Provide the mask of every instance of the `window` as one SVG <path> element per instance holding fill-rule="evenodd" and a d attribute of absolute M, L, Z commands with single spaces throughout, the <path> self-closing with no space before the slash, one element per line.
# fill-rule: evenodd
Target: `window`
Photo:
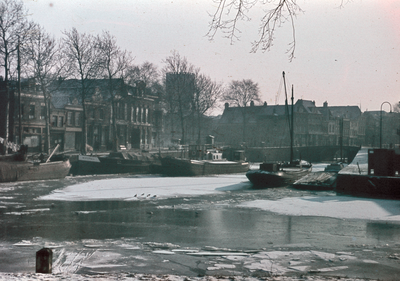
<path fill-rule="evenodd" d="M 45 119 L 46 113 L 46 107 L 45 106 L 41 106 L 40 119 L 43 119 L 41 120 Z"/>
<path fill-rule="evenodd" d="M 134 109 L 132 105 L 131 108 L 131 116 L 130 116 L 131 118 L 131 122 L 135 121 L 134 120 Z"/>
<path fill-rule="evenodd" d="M 58 119 L 58 123 L 57 127 L 63 127 L 64 119 L 64 117 L 63 116 L 59 116 Z"/>
<path fill-rule="evenodd" d="M 68 112 L 67 117 L 67 125 L 69 126 L 73 126 L 73 112 Z"/>
<path fill-rule="evenodd" d="M 30 105 L 29 108 L 29 119 L 34 119 L 35 117 L 35 105 Z"/>
<path fill-rule="evenodd" d="M 125 102 L 124 107 L 124 118 L 122 119 L 127 120 L 127 105 Z"/>
<path fill-rule="evenodd" d="M 89 107 L 88 110 L 88 117 L 90 118 L 94 118 L 94 108 L 93 107 Z"/>
<path fill-rule="evenodd" d="M 104 119 L 104 110 L 103 109 L 99 109 L 99 119 Z"/>
<path fill-rule="evenodd" d="M 81 122 L 80 124 L 80 112 L 75 112 L 75 126 L 80 126 Z"/>
<path fill-rule="evenodd" d="M 57 127 L 58 123 L 58 116 L 54 116 L 53 114 L 52 119 L 51 125 L 54 127 Z"/>
<path fill-rule="evenodd" d="M 116 110 L 115 115 L 116 119 L 120 119 L 120 113 L 121 115 L 120 110 L 121 112 L 120 108 L 120 104 L 118 103 L 116 103 Z"/>

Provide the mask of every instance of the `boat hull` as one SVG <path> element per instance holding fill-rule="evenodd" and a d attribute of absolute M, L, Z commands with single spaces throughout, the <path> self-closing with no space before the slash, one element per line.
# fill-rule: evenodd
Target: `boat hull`
<path fill-rule="evenodd" d="M 150 173 L 150 169 L 151 165 L 154 161 L 133 160 L 117 158 L 107 157 L 87 156 L 79 155 L 72 163 L 71 173 L 74 175 L 83 175 L 106 174 L 143 174 Z"/>
<path fill-rule="evenodd" d="M 246 172 L 246 176 L 253 185 L 254 188 L 263 188 L 276 187 L 287 186 L 293 183 L 297 180 L 311 172 L 311 167 L 306 169 L 292 170 L 281 170 L 274 172 L 275 171 L 253 170 Z"/>
<path fill-rule="evenodd" d="M 69 160 L 59 161 L 44 163 L 19 162 L 17 161 L 8 161 L 0 162 L 0 182 L 28 181 L 38 180 L 59 179 L 63 178 L 68 175 L 71 167 Z"/>
<path fill-rule="evenodd" d="M 382 176 L 361 175 L 349 174 L 339 174 L 337 179 L 336 192 L 342 194 L 357 196 L 361 196 L 377 198 L 394 199 L 400 199 L 400 177 Z"/>
<path fill-rule="evenodd" d="M 161 158 L 161 172 L 169 176 L 200 176 L 218 174 L 222 174 L 243 173 L 247 172 L 249 168 L 248 162 L 234 161 L 201 161 L 175 158 L 166 158 Z"/>
<path fill-rule="evenodd" d="M 121 159 L 115 158 L 99 157 L 102 169 L 100 170 L 104 174 L 115 174 L 122 173 L 139 174 L 143 174 L 150 173 L 150 166 L 152 162 L 148 161 L 136 160 L 131 160 Z"/>

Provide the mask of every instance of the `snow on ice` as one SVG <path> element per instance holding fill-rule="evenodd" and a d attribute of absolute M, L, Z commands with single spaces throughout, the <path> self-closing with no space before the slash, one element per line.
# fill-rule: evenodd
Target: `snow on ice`
<path fill-rule="evenodd" d="M 249 189 L 251 185 L 244 175 L 221 175 L 206 177 L 179 177 L 175 178 L 167 177 L 141 177 L 98 180 L 69 186 L 45 196 L 38 198 L 42 200 L 81 201 L 112 200 L 156 200 L 174 197 L 181 197 L 205 195 L 244 189 Z M 320 216 L 345 219 L 358 219 L 392 221 L 400 221 L 400 214 L 399 201 L 394 200 L 370 199 L 336 195 L 338 196 L 315 196 L 289 197 L 278 200 L 257 200 L 241 203 L 237 207 L 256 208 L 281 214 L 295 216 Z"/>

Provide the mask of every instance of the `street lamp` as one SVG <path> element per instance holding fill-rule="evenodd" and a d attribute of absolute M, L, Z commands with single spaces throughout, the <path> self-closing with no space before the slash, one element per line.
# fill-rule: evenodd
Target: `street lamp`
<path fill-rule="evenodd" d="M 392 107 L 390 103 L 386 101 L 382 103 L 380 109 L 380 148 L 382 148 L 382 107 L 385 103 L 389 104 L 390 108 L 390 112 L 392 112 Z"/>

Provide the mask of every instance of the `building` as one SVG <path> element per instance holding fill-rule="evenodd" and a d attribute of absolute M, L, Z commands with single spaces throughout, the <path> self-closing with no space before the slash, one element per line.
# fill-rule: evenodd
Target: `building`
<path fill-rule="evenodd" d="M 400 113 L 398 112 L 373 111 L 372 111 L 367 111 L 363 113 L 365 121 L 368 126 L 366 126 L 365 137 L 365 145 L 371 147 L 393 148 L 395 147 L 399 148 L 400 144 Z"/>
<path fill-rule="evenodd" d="M 139 82 L 134 86 L 126 85 L 122 79 L 113 79 L 111 86 L 108 79 L 95 79 L 86 81 L 85 112 L 82 103 L 81 93 L 82 85 L 79 80 L 71 79 L 63 81 L 58 81 L 50 90 L 51 94 L 50 117 L 50 147 L 54 148 L 58 144 L 60 150 L 81 150 L 84 136 L 82 131 L 84 116 L 86 117 L 87 144 L 97 151 L 111 149 L 113 140 L 113 121 L 115 125 L 118 144 L 122 147 L 129 149 L 149 149 L 154 147 L 160 125 L 154 123 L 162 119 L 160 109 L 155 107 L 159 98 L 146 92 L 144 82 Z M 30 152 L 45 152 L 46 138 L 46 111 L 44 97 L 32 79 L 22 83 L 21 98 L 21 111 L 22 143 L 28 145 Z M 10 135 L 9 140 L 19 144 L 18 100 L 16 91 L 11 87 L 10 92 Z M 0 88 L 1 100 L 6 100 L 4 81 Z M 3 121 L 0 125 L 1 136 L 5 135 L 5 117 L 1 116 Z M 6 114 L 2 107 L 2 115 Z M 112 111 L 114 102 L 115 113 Z M 109 94 L 111 87 L 113 95 Z M 7 103 L 1 103 L 3 108 Z"/>
<path fill-rule="evenodd" d="M 294 105 L 293 109 L 294 115 L 293 121 L 294 125 L 294 146 L 314 146 L 337 145 L 353 145 L 357 146 L 363 144 L 365 133 L 365 121 L 358 106 L 338 106 L 330 107 L 326 101 L 322 107 L 317 107 L 314 101 L 299 99 Z M 286 147 L 290 145 L 290 136 L 289 123 L 291 119 L 291 106 L 279 105 L 268 105 L 265 102 L 262 106 L 257 106 L 252 102 L 249 107 L 229 107 L 229 104 L 225 104 L 225 109 L 221 117 L 216 136 L 216 142 L 234 146 L 244 145 L 248 147 Z"/>
<path fill-rule="evenodd" d="M 158 124 L 155 124 L 157 108 L 155 108 L 158 97 L 150 95 L 145 91 L 145 86 L 143 82 L 139 82 L 133 87 L 124 83 L 123 79 L 113 79 L 110 87 L 109 79 L 98 79 L 88 81 L 85 100 L 85 113 L 82 105 L 80 93 L 81 93 L 81 86 L 79 80 L 65 80 L 53 95 L 53 102 L 54 107 L 52 115 L 52 123 L 55 136 L 59 135 L 58 131 L 64 131 L 64 139 L 55 137 L 56 141 L 63 141 L 64 145 L 64 149 L 73 149 L 80 150 L 83 136 L 82 129 L 83 119 L 86 115 L 87 135 L 86 143 L 96 150 L 108 150 L 112 149 L 112 142 L 117 141 L 119 146 L 128 149 L 149 149 L 153 147 L 157 138 L 157 132 Z M 113 122 L 115 122 L 116 140 L 114 140 L 113 133 Z M 112 87 L 113 95 L 109 94 Z M 59 110 L 64 110 L 63 116 Z M 64 121 L 61 128 L 62 123 L 60 119 Z M 61 125 L 56 127 L 55 124 Z"/>

